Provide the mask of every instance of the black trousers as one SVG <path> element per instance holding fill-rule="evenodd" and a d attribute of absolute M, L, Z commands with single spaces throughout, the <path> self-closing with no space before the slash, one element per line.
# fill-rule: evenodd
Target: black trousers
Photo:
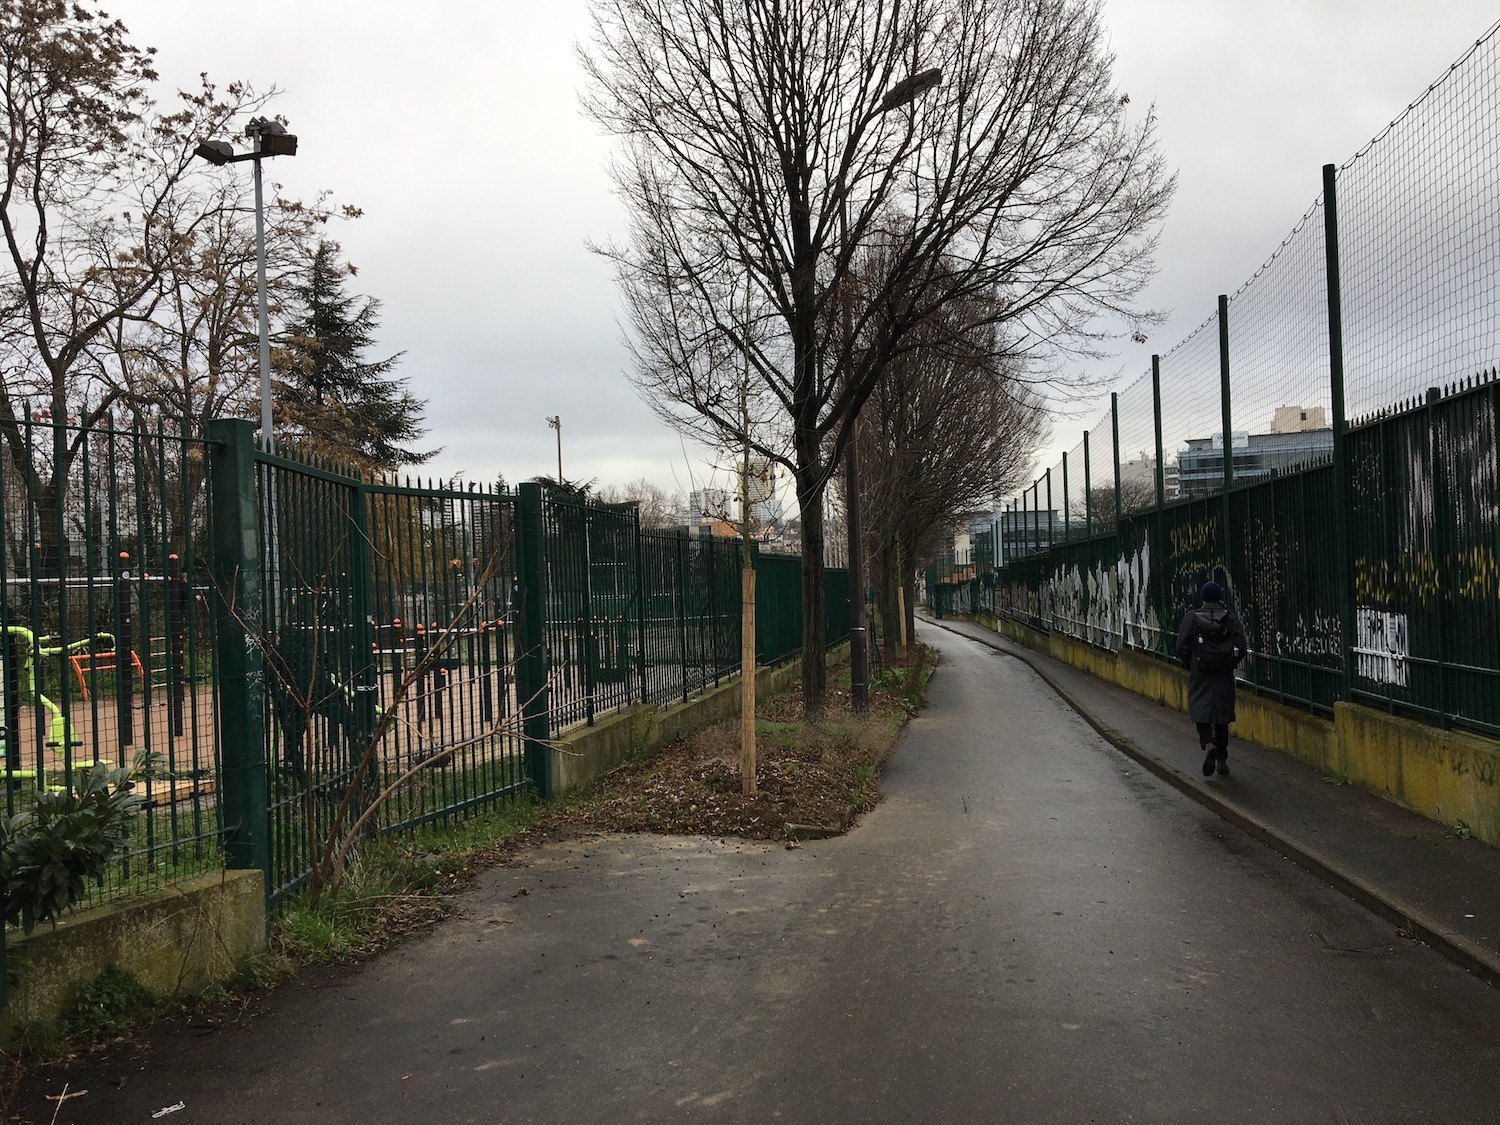
<path fill-rule="evenodd" d="M 1196 724 L 1201 746 L 1205 748 L 1211 742 L 1222 751 L 1227 751 L 1228 731 L 1228 724 L 1212 724 L 1200 722 Z"/>

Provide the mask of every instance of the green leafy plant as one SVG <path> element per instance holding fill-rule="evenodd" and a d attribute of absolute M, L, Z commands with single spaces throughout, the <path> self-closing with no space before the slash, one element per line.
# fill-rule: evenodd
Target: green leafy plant
<path fill-rule="evenodd" d="M 1447 828 L 1447 834 L 1458 839 L 1467 840 L 1472 838 L 1472 832 L 1471 828 L 1466 821 L 1459 819 Z"/>
<path fill-rule="evenodd" d="M 5 922 L 19 925 L 30 935 L 38 923 L 53 923 L 84 894 L 88 880 L 101 880 L 112 856 L 130 843 L 130 823 L 143 804 L 143 797 L 134 791 L 137 784 L 155 769 L 159 757 L 142 751 L 129 768 L 109 768 L 101 763 L 75 776 L 72 789 L 39 793 L 33 807 L 14 816 L 0 817 L 0 882 L 3 886 Z"/>
<path fill-rule="evenodd" d="M 101 975 L 79 992 L 70 1006 L 59 1018 L 59 1029 L 67 1039 L 97 1041 L 123 1034 L 152 1017 L 162 1006 L 162 1000 L 131 973 L 116 966 L 108 966 Z"/>

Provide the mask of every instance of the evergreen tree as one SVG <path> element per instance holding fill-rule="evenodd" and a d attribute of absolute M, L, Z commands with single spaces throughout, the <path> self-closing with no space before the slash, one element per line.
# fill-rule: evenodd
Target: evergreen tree
<path fill-rule="evenodd" d="M 311 259 L 304 282 L 294 287 L 294 312 L 283 341 L 282 376 L 278 388 L 281 428 L 312 451 L 380 473 L 428 461 L 438 450 L 419 452 L 409 447 L 427 431 L 421 415 L 426 404 L 409 393 L 402 377 L 390 375 L 404 352 L 379 360 L 364 359 L 378 326 L 379 300 L 346 291 L 353 268 L 339 261 L 339 245 L 322 240 Z"/>

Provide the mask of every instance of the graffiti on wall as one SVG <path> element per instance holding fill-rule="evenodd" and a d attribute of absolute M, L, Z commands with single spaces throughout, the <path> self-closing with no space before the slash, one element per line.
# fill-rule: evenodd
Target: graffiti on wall
<path fill-rule="evenodd" d="M 1040 592 L 1044 618 L 1052 629 L 1100 647 L 1115 649 L 1122 647 L 1155 648 L 1161 631 L 1161 619 L 1151 596 L 1151 550 L 1147 541 L 1134 552 L 1120 554 L 1112 563 L 1100 562 L 1085 570 L 1076 565 L 1063 568 L 1048 578 Z"/>
<path fill-rule="evenodd" d="M 1471 546 L 1444 557 L 1443 565 L 1429 552 L 1416 552 L 1393 559 L 1369 559 L 1362 557 L 1355 559 L 1355 590 L 1358 601 L 1376 606 L 1398 604 L 1431 599 L 1443 595 L 1445 584 L 1451 584 L 1453 593 L 1466 598 L 1492 599 L 1500 595 L 1500 569 L 1494 549 L 1485 546 Z"/>

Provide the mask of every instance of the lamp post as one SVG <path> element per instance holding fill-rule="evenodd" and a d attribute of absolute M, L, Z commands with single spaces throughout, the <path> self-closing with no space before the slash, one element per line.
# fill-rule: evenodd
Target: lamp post
<path fill-rule="evenodd" d="M 564 485 L 562 466 L 561 428 L 560 415 L 557 416 L 548 416 L 546 420 L 549 427 L 555 430 L 557 434 L 557 450 L 558 472 L 557 482 L 560 490 Z"/>
<path fill-rule="evenodd" d="M 194 154 L 216 166 L 249 160 L 254 162 L 254 193 L 256 225 L 258 331 L 260 381 L 261 441 L 266 452 L 273 450 L 266 269 L 262 160 L 266 157 L 297 154 L 297 136 L 288 133 L 278 121 L 257 116 L 245 127 L 245 135 L 253 139 L 255 147 L 250 152 L 236 153 L 227 141 L 205 140 L 197 146 Z"/>
<path fill-rule="evenodd" d="M 858 714 L 867 711 L 869 703 L 868 665 L 868 635 L 866 623 L 858 465 L 858 414 L 857 410 L 852 414 L 845 452 L 845 479 L 848 585 L 849 594 L 851 703 Z M 882 114 L 910 104 L 942 82 L 941 68 L 929 68 L 902 80 L 885 93 L 876 112 Z M 851 278 L 844 283 L 842 297 L 843 330 L 848 363 L 852 357 L 853 339 Z M 840 179 L 840 228 L 841 250 L 848 245 L 847 186 Z"/>

